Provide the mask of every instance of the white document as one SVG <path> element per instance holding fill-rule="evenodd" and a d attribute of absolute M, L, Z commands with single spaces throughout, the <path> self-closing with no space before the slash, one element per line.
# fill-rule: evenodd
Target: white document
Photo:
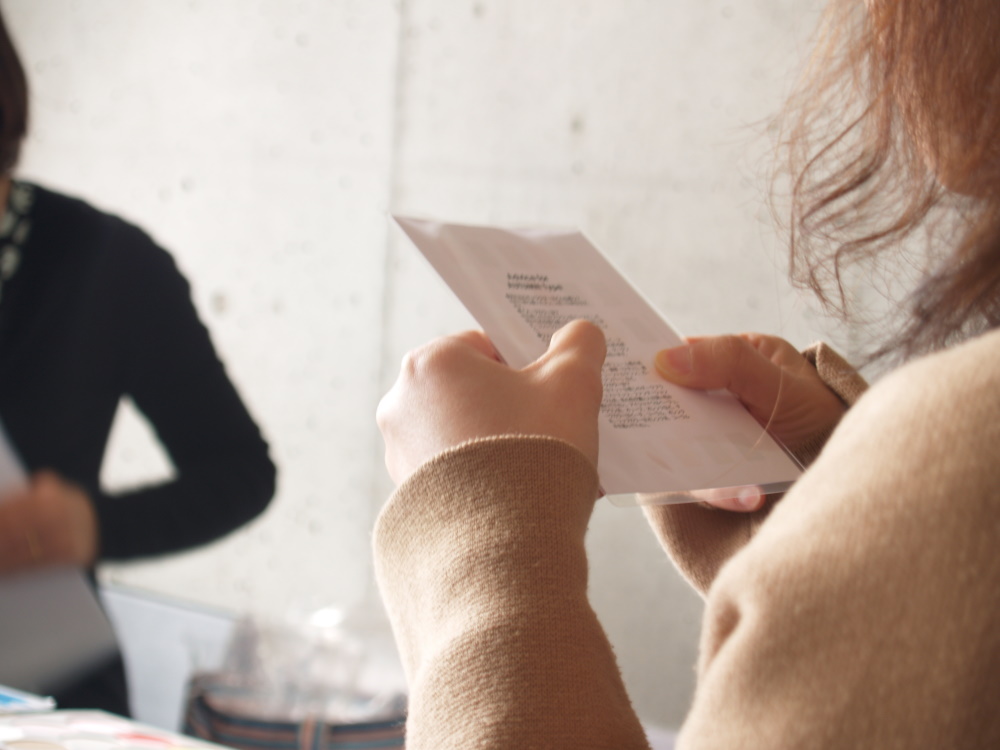
<path fill-rule="evenodd" d="M 766 493 L 785 490 L 802 471 L 735 398 L 725 391 L 696 391 L 669 384 L 656 374 L 653 359 L 659 350 L 683 343 L 681 337 L 583 234 L 574 231 L 509 229 L 455 225 L 396 216 L 392 217 L 468 309 L 510 367 L 523 368 L 546 351 L 551 334 L 573 319 L 586 319 L 598 325 L 606 336 L 608 352 L 603 372 L 604 393 L 599 420 L 599 476 L 604 493 L 614 495 L 644 492 L 682 493 L 756 486 Z M 670 501 L 702 499 L 679 495 Z"/>
<path fill-rule="evenodd" d="M 46 694 L 66 686 L 116 652 L 117 644 L 113 629 L 80 569 L 72 567 L 45 567 L 0 577 L 0 683 L 33 693 Z M 0 424 L 0 502 L 11 492 L 27 485 L 27 476 Z"/>

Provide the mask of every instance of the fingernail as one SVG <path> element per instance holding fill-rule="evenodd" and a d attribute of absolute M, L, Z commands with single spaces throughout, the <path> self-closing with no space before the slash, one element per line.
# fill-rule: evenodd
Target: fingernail
<path fill-rule="evenodd" d="M 686 346 L 682 346 L 659 351 L 655 358 L 655 365 L 658 371 L 665 374 L 685 375 L 691 372 L 692 368 L 692 359 L 690 347 Z"/>
<path fill-rule="evenodd" d="M 739 490 L 736 500 L 740 506 L 748 510 L 755 510 L 759 506 L 762 496 L 758 488 L 747 487 Z"/>

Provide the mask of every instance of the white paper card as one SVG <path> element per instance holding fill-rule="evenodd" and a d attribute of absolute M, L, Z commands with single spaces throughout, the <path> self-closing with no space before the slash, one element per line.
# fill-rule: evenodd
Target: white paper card
<path fill-rule="evenodd" d="M 511 367 L 522 368 L 545 352 L 551 334 L 573 319 L 587 319 L 602 328 L 609 348 L 603 373 L 604 393 L 599 420 L 600 441 L 598 470 L 603 490 L 610 495 L 653 492 L 686 492 L 753 485 L 768 493 L 784 490 L 802 473 L 798 466 L 730 393 L 694 391 L 666 383 L 652 367 L 656 351 L 682 343 L 681 337 L 583 234 L 573 231 L 465 226 L 394 216 L 394 220 L 464 304 Z"/>

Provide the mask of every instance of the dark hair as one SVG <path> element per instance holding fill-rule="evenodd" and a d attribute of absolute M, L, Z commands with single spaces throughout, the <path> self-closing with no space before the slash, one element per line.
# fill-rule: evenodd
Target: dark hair
<path fill-rule="evenodd" d="M 918 282 L 907 298 L 906 318 L 893 337 L 872 353 L 874 359 L 889 354 L 907 356 L 939 348 L 968 335 L 1000 325 L 1000 43 L 1000 2 L 990 0 L 831 0 L 821 25 L 819 42 L 805 77 L 787 105 L 782 143 L 785 158 L 777 176 L 790 178 L 790 273 L 795 284 L 813 289 L 825 307 L 852 321 L 859 317 L 846 285 L 849 270 L 911 272 Z"/>
<path fill-rule="evenodd" d="M 0 15 L 0 176 L 8 176 L 18 161 L 21 145 L 27 131 L 28 115 L 28 88 L 25 74 L 2 17 Z"/>

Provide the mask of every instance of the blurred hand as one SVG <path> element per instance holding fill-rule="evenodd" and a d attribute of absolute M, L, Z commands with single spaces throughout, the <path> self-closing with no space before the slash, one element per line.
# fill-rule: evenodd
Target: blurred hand
<path fill-rule="evenodd" d="M 50 471 L 41 471 L 32 476 L 28 487 L 0 499 L 0 574 L 46 565 L 69 564 L 87 567 L 95 561 L 98 547 L 96 515 L 89 497 L 82 489 Z"/>
<path fill-rule="evenodd" d="M 507 434 L 541 435 L 559 438 L 579 448 L 596 466 L 598 451 L 597 418 L 602 397 L 601 371 L 606 351 L 602 331 L 590 323 L 575 320 L 553 335 L 547 353 L 520 371 L 501 363 L 492 345 L 484 333 L 472 331 L 438 339 L 406 355 L 397 381 L 379 404 L 376 417 L 386 445 L 386 466 L 397 485 L 430 458 L 442 451 L 472 439 Z"/>
<path fill-rule="evenodd" d="M 687 345 L 661 351 L 656 355 L 655 366 L 661 377 L 682 386 L 700 389 L 727 389 L 738 398 L 761 425 L 793 452 L 811 438 L 833 428 L 847 410 L 839 398 L 823 383 L 815 369 L 791 344 L 777 337 L 754 334 L 741 334 L 687 339 Z M 754 510 L 764 501 L 761 494 L 756 500 L 748 490 L 740 502 L 734 499 L 709 503 L 733 510 Z"/>

